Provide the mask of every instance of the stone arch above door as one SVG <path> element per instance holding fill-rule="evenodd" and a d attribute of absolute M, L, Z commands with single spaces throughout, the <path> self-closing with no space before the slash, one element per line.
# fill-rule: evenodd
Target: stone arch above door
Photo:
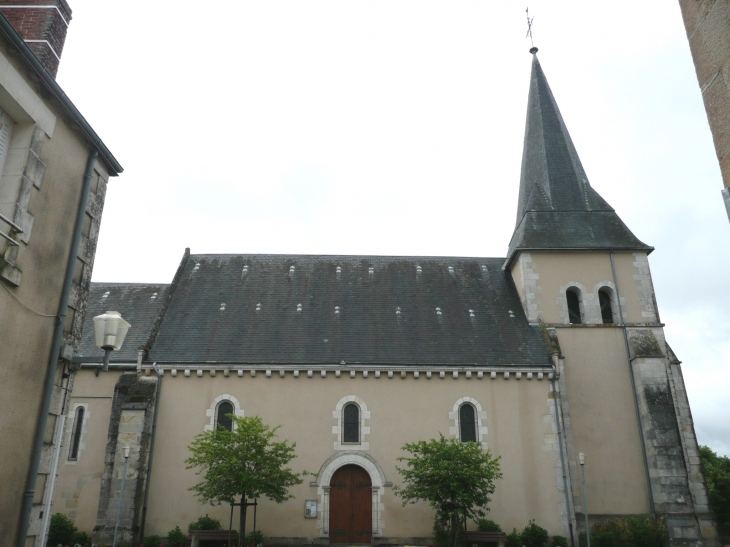
<path fill-rule="evenodd" d="M 336 470 L 346 465 L 357 465 L 365 469 L 371 478 L 373 499 L 372 508 L 373 513 L 372 524 L 372 537 L 382 537 L 385 524 L 382 519 L 383 508 L 382 497 L 385 493 L 385 487 L 389 487 L 393 484 L 388 482 L 381 466 L 370 454 L 358 451 L 343 451 L 334 455 L 324 462 L 319 471 L 316 481 L 312 482 L 311 486 L 317 486 L 317 490 L 320 500 L 320 508 L 318 512 L 318 527 L 323 537 L 329 537 L 329 500 L 330 482 Z"/>

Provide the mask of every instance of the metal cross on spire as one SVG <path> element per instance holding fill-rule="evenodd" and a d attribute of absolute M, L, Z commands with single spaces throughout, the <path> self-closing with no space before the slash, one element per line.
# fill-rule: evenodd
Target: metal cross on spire
<path fill-rule="evenodd" d="M 532 19 L 529 15 L 529 7 L 526 8 L 527 27 L 527 31 L 526 38 L 529 37 L 531 41 L 531 46 L 530 53 L 536 53 L 537 49 L 534 45 L 532 30 L 532 25 L 534 17 Z"/>

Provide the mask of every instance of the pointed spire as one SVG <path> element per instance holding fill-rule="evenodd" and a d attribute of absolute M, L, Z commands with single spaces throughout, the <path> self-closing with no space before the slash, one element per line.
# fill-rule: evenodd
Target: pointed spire
<path fill-rule="evenodd" d="M 537 47 L 529 50 L 533 55 L 516 225 L 510 246 L 509 257 L 518 249 L 594 249 L 601 248 L 624 249 L 652 249 L 637 239 L 623 223 L 613 209 L 590 185 L 587 177 L 537 57 Z"/>

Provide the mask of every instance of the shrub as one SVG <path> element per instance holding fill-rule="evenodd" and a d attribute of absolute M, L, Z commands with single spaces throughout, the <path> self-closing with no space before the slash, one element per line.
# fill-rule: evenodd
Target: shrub
<path fill-rule="evenodd" d="M 662 547 L 668 539 L 664 518 L 655 519 L 647 515 L 639 515 L 627 517 L 614 517 L 597 522 L 591 526 L 591 547 Z M 580 547 L 587 547 L 586 535 L 583 531 L 579 536 Z"/>
<path fill-rule="evenodd" d="M 144 538 L 143 547 L 157 547 L 163 543 L 164 539 L 162 536 L 155 535 L 151 535 Z"/>
<path fill-rule="evenodd" d="M 73 537 L 77 530 L 72 521 L 64 514 L 60 513 L 56 513 L 51 518 L 47 543 L 48 546 L 56 547 L 58 544 L 67 545 L 72 544 Z"/>
<path fill-rule="evenodd" d="M 86 532 L 78 532 L 78 531 L 74 533 L 71 541 L 71 545 L 80 545 L 84 547 L 91 544 L 91 539 Z"/>
<path fill-rule="evenodd" d="M 220 530 L 222 526 L 220 520 L 209 517 L 207 514 L 203 517 L 199 517 L 197 521 L 190 523 L 188 527 L 188 531 L 199 530 Z"/>
<path fill-rule="evenodd" d="M 487 532 L 502 532 L 500 525 L 493 521 L 488 519 L 480 519 L 477 523 L 478 527 L 478 531 Z"/>
<path fill-rule="evenodd" d="M 507 535 L 505 543 L 506 547 L 522 547 L 522 540 L 521 535 L 517 532 L 516 528 L 513 528 L 513 531 Z"/>
<path fill-rule="evenodd" d="M 246 545 L 255 547 L 259 545 L 263 546 L 265 543 L 265 538 L 263 534 L 260 530 L 255 530 L 248 535 L 246 539 Z"/>
<path fill-rule="evenodd" d="M 548 547 L 549 535 L 547 530 L 537 525 L 534 520 L 530 520 L 528 526 L 526 526 L 520 535 L 522 544 L 526 547 Z"/>
<path fill-rule="evenodd" d="M 176 547 L 180 546 L 184 544 L 187 538 L 178 526 L 168 532 L 167 537 L 167 547 Z"/>
<path fill-rule="evenodd" d="M 568 541 L 566 537 L 557 535 L 552 537 L 552 547 L 568 547 Z"/>

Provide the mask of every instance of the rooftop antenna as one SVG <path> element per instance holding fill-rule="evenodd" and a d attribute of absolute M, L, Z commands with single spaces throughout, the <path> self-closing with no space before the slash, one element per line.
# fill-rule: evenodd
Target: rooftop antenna
<path fill-rule="evenodd" d="M 529 37 L 531 41 L 531 46 L 530 53 L 535 54 L 539 50 L 534 45 L 532 30 L 531 29 L 534 17 L 532 19 L 529 15 L 529 6 L 526 10 L 527 24 L 528 29 L 527 31 L 526 38 Z"/>

